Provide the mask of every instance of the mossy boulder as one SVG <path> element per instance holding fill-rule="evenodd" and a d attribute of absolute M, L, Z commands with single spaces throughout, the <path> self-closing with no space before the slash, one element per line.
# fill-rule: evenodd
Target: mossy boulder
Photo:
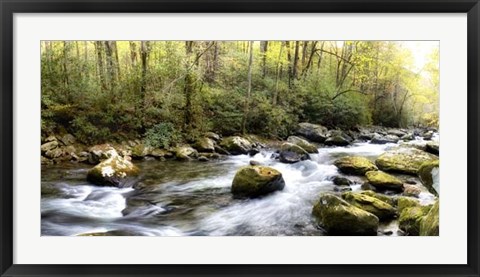
<path fill-rule="evenodd" d="M 438 236 L 439 234 L 439 201 L 437 200 L 429 211 L 423 219 L 421 223 L 420 224 L 420 235 L 423 236 Z"/>
<path fill-rule="evenodd" d="M 354 206 L 337 196 L 332 194 L 327 193 L 320 196 L 320 198 L 313 208 L 312 213 L 321 226 L 326 230 L 329 235 L 376 235 L 378 229 L 379 221 L 378 217 L 366 211 Z"/>
<path fill-rule="evenodd" d="M 283 143 L 280 150 L 279 157 L 280 162 L 285 163 L 295 163 L 301 161 L 310 159 L 308 152 L 301 147 L 292 143 L 285 142 L 287 143 Z"/>
<path fill-rule="evenodd" d="M 288 136 L 287 142 L 289 142 L 298 146 L 299 146 L 309 153 L 318 153 L 318 149 L 317 146 L 300 137 L 296 136 L 290 136 L 289 138 Z"/>
<path fill-rule="evenodd" d="M 391 172 L 396 172 L 408 174 L 417 174 L 418 171 L 423 163 L 425 162 L 438 160 L 438 157 L 434 155 L 418 149 L 411 147 L 404 146 L 386 152 L 381 155 L 377 158 L 375 162 L 378 168 L 384 171 Z"/>
<path fill-rule="evenodd" d="M 401 196 L 397 198 L 397 208 L 399 213 L 403 212 L 406 208 L 419 207 L 421 206 L 419 200 L 409 197 Z"/>
<path fill-rule="evenodd" d="M 328 146 L 346 146 L 350 144 L 350 140 L 348 139 L 344 136 L 337 134 L 332 136 L 331 136 L 325 140 L 324 144 Z"/>
<path fill-rule="evenodd" d="M 234 178 L 232 184 L 231 191 L 234 196 L 238 198 L 248 197 L 252 198 L 262 196 L 283 189 L 285 185 L 285 182 L 281 173 L 277 170 L 273 168 L 265 166 L 255 165 L 257 166 L 246 166 L 239 169 Z"/>
<path fill-rule="evenodd" d="M 365 175 L 370 185 L 374 187 L 379 190 L 386 190 L 403 191 L 403 182 L 397 178 L 391 175 L 381 171 L 370 171 L 365 174 Z"/>
<path fill-rule="evenodd" d="M 430 210 L 431 206 L 416 206 L 412 207 L 408 207 L 402 210 L 400 214 L 399 221 L 399 228 L 405 232 L 409 235 L 418 236 L 420 233 L 420 227 L 424 217 Z"/>
<path fill-rule="evenodd" d="M 303 122 L 305 123 L 300 123 L 295 133 L 304 137 L 313 142 L 323 143 L 327 138 L 328 134 L 328 129 L 325 127 L 321 125 L 314 124 Z"/>
<path fill-rule="evenodd" d="M 87 176 L 87 181 L 97 185 L 104 186 L 110 186 L 123 187 L 130 176 L 131 177 L 138 176 L 140 170 L 127 158 L 122 157 L 118 155 L 112 155 L 111 157 L 103 161 L 88 171 Z"/>
<path fill-rule="evenodd" d="M 383 194 L 375 192 L 371 190 L 365 190 L 358 193 L 363 194 L 364 194 L 378 199 L 392 206 L 396 206 L 397 204 L 397 198 Z"/>
<path fill-rule="evenodd" d="M 180 146 L 176 148 L 175 149 L 175 155 L 176 159 L 181 160 L 190 160 L 198 157 L 198 151 L 189 146 Z"/>
<path fill-rule="evenodd" d="M 361 208 L 361 209 L 371 213 L 378 217 L 380 221 L 388 220 L 396 216 L 396 211 L 394 207 L 387 203 L 377 198 L 369 196 L 365 194 L 348 192 L 342 194 L 343 199 L 344 199 L 348 202 L 356 207 Z"/>
<path fill-rule="evenodd" d="M 373 144 L 383 144 L 392 143 L 396 143 L 399 141 L 399 137 L 395 135 L 389 135 L 383 136 L 379 134 L 375 134 L 372 138 L 370 142 Z"/>
<path fill-rule="evenodd" d="M 434 161 L 430 161 L 423 163 L 418 171 L 418 175 L 423 185 L 433 194 L 438 196 L 440 192 L 439 173 L 439 160 L 432 160 Z"/>
<path fill-rule="evenodd" d="M 214 140 L 207 137 L 203 137 L 198 139 L 197 139 L 193 147 L 200 152 L 211 153 L 215 151 L 215 142 Z"/>
<path fill-rule="evenodd" d="M 346 174 L 357 175 L 363 175 L 369 171 L 373 171 L 379 169 L 371 161 L 366 158 L 357 156 L 348 156 L 335 160 L 334 164 L 339 170 L 341 172 Z"/>
<path fill-rule="evenodd" d="M 231 154 L 234 155 L 248 154 L 253 148 L 253 147 L 252 143 L 248 140 L 244 138 L 237 136 L 230 136 L 232 137 L 227 137 L 222 140 L 220 144 L 221 148 L 227 151 Z"/>
<path fill-rule="evenodd" d="M 58 141 L 54 140 L 54 141 L 47 142 L 41 145 L 41 153 L 44 154 L 47 152 L 52 150 L 58 147 L 59 144 Z"/>

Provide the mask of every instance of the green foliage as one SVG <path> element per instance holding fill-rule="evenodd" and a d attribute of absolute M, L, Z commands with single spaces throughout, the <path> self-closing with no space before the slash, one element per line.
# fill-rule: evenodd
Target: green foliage
<path fill-rule="evenodd" d="M 144 135 L 144 139 L 147 145 L 157 148 L 169 148 L 170 146 L 174 146 L 177 141 L 181 138 L 181 134 L 175 128 L 172 123 L 166 122 L 168 123 L 160 123 L 155 125 L 151 128 L 146 131 Z"/>
<path fill-rule="evenodd" d="M 421 72 L 414 69 L 412 55 L 401 43 L 380 41 L 314 42 L 293 42 L 269 41 L 267 54 L 263 52 L 258 41 L 253 44 L 252 82 L 251 97 L 247 99 L 249 55 L 247 42 L 194 42 L 189 53 L 184 41 L 162 41 L 148 42 L 143 51 L 139 41 L 97 42 L 83 42 L 43 41 L 42 45 L 41 68 L 42 79 L 41 116 L 42 136 L 66 131 L 75 135 L 79 141 L 89 144 L 140 138 L 142 134 L 154 147 L 168 147 L 178 139 L 193 140 L 205 132 L 213 131 L 226 136 L 241 133 L 242 119 L 246 113 L 246 131 L 268 137 L 284 138 L 291 134 L 298 122 L 307 121 L 332 127 L 349 128 L 356 125 L 373 124 L 388 126 L 408 126 L 413 125 L 438 126 L 438 56 L 438 47 L 429 55 L 425 66 Z M 296 76 L 292 73 L 296 45 L 298 51 Z M 113 46 L 112 56 L 108 56 L 107 45 Z"/>

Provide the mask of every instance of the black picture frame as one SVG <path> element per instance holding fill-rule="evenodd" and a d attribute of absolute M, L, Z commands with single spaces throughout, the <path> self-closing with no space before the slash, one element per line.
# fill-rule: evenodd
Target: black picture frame
<path fill-rule="evenodd" d="M 121 0 L 117 1 L 107 0 L 96 1 L 88 0 L 0 0 L 2 33 L 1 42 L 1 63 L 0 124 L 1 128 L 0 143 L 0 203 L 1 207 L 0 230 L 0 276 L 7 276 L 355 276 L 359 275 L 370 276 L 479 276 L 479 188 L 479 149 L 478 145 L 480 108 L 479 97 L 479 21 L 480 5 L 478 0 L 340 0 L 235 0 L 231 1 L 223 0 Z M 192 13 L 208 12 L 213 13 L 264 13 L 366 13 L 467 13 L 468 37 L 468 194 L 468 254 L 468 263 L 464 265 L 289 265 L 115 265 L 35 265 L 13 264 L 13 159 L 13 148 L 15 141 L 13 135 L 13 17 L 14 13 L 131 13 L 169 13 L 173 12 Z"/>

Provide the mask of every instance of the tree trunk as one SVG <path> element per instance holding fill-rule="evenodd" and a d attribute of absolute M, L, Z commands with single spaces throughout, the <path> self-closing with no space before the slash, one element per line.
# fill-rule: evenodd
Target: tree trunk
<path fill-rule="evenodd" d="M 306 59 L 307 57 L 307 53 L 308 41 L 304 41 L 303 43 L 302 50 L 302 56 L 301 60 L 302 68 L 306 67 L 305 66 Z"/>
<path fill-rule="evenodd" d="M 280 76 L 281 57 L 283 52 L 284 45 L 282 42 L 277 62 L 276 76 L 275 89 L 272 100 L 272 105 L 277 105 L 278 97 L 278 88 Z"/>
<path fill-rule="evenodd" d="M 305 77 L 312 63 L 314 55 L 317 49 L 316 50 L 317 41 L 314 41 L 312 44 L 310 53 L 309 58 L 306 65 L 303 70 L 302 73 L 303 76 Z M 323 47 L 323 42 L 322 44 L 322 49 Z"/>
<path fill-rule="evenodd" d="M 113 53 L 113 47 L 111 42 L 110 41 L 106 41 L 104 42 L 105 46 L 105 49 L 107 65 L 107 71 L 109 79 L 108 80 L 108 86 L 112 89 L 114 88 L 115 84 L 115 69 Z"/>
<path fill-rule="evenodd" d="M 149 46 L 149 42 L 147 41 L 141 41 L 141 50 L 140 48 L 141 54 L 142 69 L 141 80 L 141 92 L 143 95 L 146 91 L 146 80 L 148 68 L 148 64 Z"/>
<path fill-rule="evenodd" d="M 63 43 L 63 57 L 62 64 L 63 62 L 63 67 L 64 83 L 65 87 L 68 87 L 69 83 L 69 78 L 68 65 L 68 58 L 69 46 L 69 42 L 65 41 Z"/>
<path fill-rule="evenodd" d="M 117 42 L 115 41 L 113 41 L 112 44 L 113 44 L 113 48 L 115 55 L 116 78 L 117 81 L 120 80 L 121 74 L 120 64 L 118 52 Z"/>
<path fill-rule="evenodd" d="M 242 133 L 246 135 L 246 123 L 248 119 L 249 109 L 251 96 L 252 78 L 252 73 L 253 53 L 253 41 L 250 42 L 249 53 L 248 75 L 247 80 L 248 82 L 247 93 L 245 102 L 243 119 L 242 122 Z"/>
<path fill-rule="evenodd" d="M 297 77 L 297 71 L 299 56 L 299 47 L 300 43 L 301 42 L 297 41 L 295 43 L 295 48 L 293 64 L 293 70 L 292 75 L 293 79 L 296 79 Z"/>
<path fill-rule="evenodd" d="M 267 57 L 268 45 L 268 41 L 263 41 L 261 42 L 262 60 L 262 76 L 265 77 L 267 73 Z"/>
<path fill-rule="evenodd" d="M 191 72 L 192 61 L 192 57 L 193 49 L 195 45 L 195 41 L 185 41 L 186 51 L 186 60 L 185 65 L 186 73 L 184 81 L 185 82 L 184 86 L 185 104 L 184 118 L 185 122 L 185 128 L 190 131 L 191 125 L 193 121 L 192 106 L 192 97 L 194 89 L 194 78 Z M 196 61 L 192 62 L 196 64 Z"/>
<path fill-rule="evenodd" d="M 291 88 L 292 86 L 293 70 L 291 54 L 290 43 L 289 41 L 285 41 L 285 43 L 287 51 L 288 72 L 288 87 Z"/>
<path fill-rule="evenodd" d="M 131 67 L 134 68 L 136 67 L 137 60 L 137 56 L 136 43 L 134 41 L 130 41 L 129 43 L 130 49 L 130 53 Z"/>
<path fill-rule="evenodd" d="M 103 56 L 103 46 L 101 41 L 96 41 L 94 42 L 95 48 L 95 50 L 97 54 L 97 70 L 100 81 L 100 86 L 101 84 L 102 89 L 106 89 L 105 77 L 104 75 Z"/>

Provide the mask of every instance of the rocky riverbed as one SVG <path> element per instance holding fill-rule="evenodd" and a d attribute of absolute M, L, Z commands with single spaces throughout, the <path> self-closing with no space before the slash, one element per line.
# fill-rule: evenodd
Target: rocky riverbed
<path fill-rule="evenodd" d="M 154 149 L 138 141 L 97 145 L 88 147 L 77 143 L 72 134 L 54 135 L 45 138 L 42 143 L 42 236 L 108 235 L 155 236 L 196 236 L 257 235 L 262 236 L 295 235 L 438 235 L 439 193 L 439 138 L 436 130 L 416 129 L 391 129 L 379 127 L 359 128 L 352 130 L 331 130 L 319 125 L 301 123 L 295 135 L 284 141 L 268 141 L 255 136 L 241 136 L 221 137 L 214 133 L 207 133 L 190 144 L 181 145 L 170 149 Z"/>

